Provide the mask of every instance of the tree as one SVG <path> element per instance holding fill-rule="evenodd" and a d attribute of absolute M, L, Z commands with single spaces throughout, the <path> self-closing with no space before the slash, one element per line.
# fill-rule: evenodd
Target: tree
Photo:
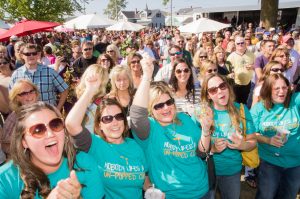
<path fill-rule="evenodd" d="M 170 0 L 163 0 L 163 4 L 165 7 Z"/>
<path fill-rule="evenodd" d="M 59 22 L 63 21 L 65 15 L 72 15 L 76 11 L 82 11 L 83 9 L 80 3 L 82 2 L 86 3 L 90 0 L 20 0 L 0 0 L 0 13 L 3 12 L 8 14 L 8 18 L 13 19 L 20 19 L 24 18 L 32 20 L 51 21 L 55 21 Z"/>
<path fill-rule="evenodd" d="M 105 10 L 104 9 L 104 14 L 108 16 L 111 19 L 117 19 L 118 13 L 121 9 L 125 9 L 127 5 L 128 2 L 125 0 L 110 0 Z"/>
<path fill-rule="evenodd" d="M 263 23 L 264 27 L 267 29 L 269 29 L 271 27 L 276 27 L 277 23 L 278 7 L 279 0 L 261 0 L 261 7 L 260 18 Z"/>

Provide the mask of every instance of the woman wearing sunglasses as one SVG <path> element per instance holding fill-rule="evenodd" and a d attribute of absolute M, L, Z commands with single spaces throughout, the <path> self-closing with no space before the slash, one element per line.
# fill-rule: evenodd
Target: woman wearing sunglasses
<path fill-rule="evenodd" d="M 277 61 L 287 70 L 291 67 L 290 63 L 289 60 L 290 62 L 290 57 L 289 52 L 286 47 L 281 46 L 279 47 L 277 47 L 273 52 L 270 59 L 272 61 Z M 292 83 L 293 79 L 292 77 L 287 79 L 291 79 L 290 83 Z"/>
<path fill-rule="evenodd" d="M 91 132 L 94 132 L 94 125 L 96 110 L 102 99 L 105 96 L 106 92 L 106 88 L 108 80 L 108 74 L 107 70 L 102 67 L 98 64 L 93 64 L 88 67 L 83 74 L 77 87 L 76 86 L 76 91 L 77 99 L 79 99 L 83 94 L 86 88 L 86 78 L 92 74 L 98 76 L 101 82 L 101 83 L 98 89 L 94 94 L 91 99 L 90 104 L 86 110 L 85 108 L 85 116 L 82 122 L 85 127 Z"/>
<path fill-rule="evenodd" d="M 176 113 L 176 107 L 174 104 L 174 99 L 168 86 L 161 82 L 153 84 L 150 89 L 150 83 L 154 67 L 150 57 L 142 59 L 142 65 L 144 73 L 141 83 L 137 91 L 133 101 L 130 112 L 131 122 L 131 127 L 135 139 L 142 147 L 149 161 L 149 176 L 151 181 L 156 187 L 164 192 L 167 198 L 179 199 L 190 198 L 208 198 L 208 181 L 206 168 L 202 160 L 195 154 L 200 136 L 200 129 L 192 120 L 189 116 L 183 113 Z"/>
<path fill-rule="evenodd" d="M 300 160 L 299 141 L 300 130 L 299 125 L 299 117 L 300 113 L 299 109 L 300 103 L 300 96 L 298 92 L 292 94 L 289 81 L 281 74 L 272 74 L 265 79 L 260 92 L 261 101 L 257 103 L 250 109 L 257 132 L 258 148 L 260 159 L 260 167 L 258 173 L 258 188 L 256 196 L 257 199 L 271 199 L 275 198 L 290 199 L 296 198 L 300 185 Z"/>
<path fill-rule="evenodd" d="M 174 65 L 172 72 L 170 81 L 170 85 L 171 85 L 175 95 L 174 97 L 177 110 L 177 112 L 185 112 L 190 114 L 193 113 L 194 104 L 199 103 L 200 94 L 200 90 L 199 89 L 195 89 L 192 72 L 192 67 L 183 59 L 179 59 Z"/>
<path fill-rule="evenodd" d="M 6 118 L 3 128 L 3 132 L 1 136 L 1 142 L 2 148 L 6 155 L 9 160 L 10 158 L 10 147 L 11 137 L 12 133 L 17 121 L 16 112 L 22 105 L 29 105 L 37 102 L 39 98 L 39 91 L 36 85 L 31 82 L 30 80 L 25 79 L 21 79 L 15 83 L 12 89 L 11 89 L 9 93 L 10 107 L 13 112 Z"/>
<path fill-rule="evenodd" d="M 74 198 L 101 198 L 104 196 L 103 187 L 97 167 L 96 162 L 88 155 L 84 153 L 76 153 L 72 143 L 71 138 L 66 132 L 63 121 L 59 112 L 56 108 L 43 102 L 39 102 L 34 104 L 23 106 L 16 112 L 17 120 L 11 141 L 11 150 L 12 160 L 0 168 L 0 198 L 8 198 L 12 199 L 25 198 L 61 198 L 65 199 Z"/>
<path fill-rule="evenodd" d="M 202 63 L 200 70 L 200 72 L 198 76 L 199 82 L 200 80 L 200 84 L 201 86 L 203 82 L 206 77 L 212 74 L 217 74 L 218 72 L 218 68 L 217 66 L 213 61 L 209 60 L 204 60 Z"/>
<path fill-rule="evenodd" d="M 285 69 L 280 62 L 276 61 L 271 61 L 263 68 L 263 72 L 262 76 L 259 81 L 258 81 L 253 93 L 253 99 L 252 106 L 254 106 L 260 99 L 260 92 L 265 79 L 270 75 L 273 74 L 279 73 L 284 74 L 285 70 Z"/>
<path fill-rule="evenodd" d="M 103 180 L 105 193 L 107 199 L 122 198 L 142 198 L 142 191 L 145 178 L 145 173 L 147 170 L 146 160 L 142 150 L 133 139 L 127 138 L 128 133 L 128 126 L 125 114 L 121 106 L 116 100 L 110 99 L 103 99 L 97 109 L 95 118 L 94 131 L 90 132 L 85 128 L 81 124 L 84 117 L 84 113 L 96 92 L 101 85 L 101 78 L 94 75 L 91 75 L 85 79 L 86 88 L 69 114 L 66 119 L 66 124 L 68 131 L 73 137 L 78 148 L 92 155 L 97 162 L 100 168 L 100 173 Z"/>
<path fill-rule="evenodd" d="M 115 63 L 111 57 L 111 56 L 105 53 L 105 54 L 100 55 L 97 60 L 97 64 L 98 64 L 102 65 L 100 66 L 108 70 L 109 73 L 111 70 L 115 65 Z"/>
<path fill-rule="evenodd" d="M 133 80 L 134 88 L 137 88 L 139 85 L 140 84 L 143 72 L 142 69 L 140 62 L 143 57 L 140 54 L 136 53 L 132 53 L 128 55 L 127 62 L 128 67 L 131 73 L 132 78 Z"/>
<path fill-rule="evenodd" d="M 6 115 L 10 112 L 9 107 L 8 90 L 8 86 L 11 79 L 12 71 L 12 67 L 10 61 L 11 60 L 7 57 L 0 57 L 0 112 Z"/>
<path fill-rule="evenodd" d="M 211 150 L 214 154 L 214 157 L 217 180 L 217 186 L 221 194 L 221 198 L 240 199 L 240 180 L 242 165 L 242 160 L 241 151 L 251 151 L 256 145 L 253 122 L 250 114 L 246 106 L 244 104 L 245 116 L 247 118 L 242 118 L 240 114 L 240 104 L 234 103 L 235 98 L 234 95 L 233 90 L 230 86 L 225 77 L 217 74 L 211 74 L 204 79 L 201 90 L 201 99 L 204 103 L 208 104 L 207 111 L 208 114 L 203 117 L 200 117 L 201 124 L 205 124 L 205 129 L 215 129 L 210 133 L 202 133 L 200 144 L 200 151 L 204 152 L 209 149 L 209 145 L 211 142 Z M 244 128 L 246 128 L 246 137 L 244 140 L 242 133 Z M 242 126 L 242 119 L 246 119 L 246 127 Z M 206 121 L 212 121 L 211 127 Z"/>

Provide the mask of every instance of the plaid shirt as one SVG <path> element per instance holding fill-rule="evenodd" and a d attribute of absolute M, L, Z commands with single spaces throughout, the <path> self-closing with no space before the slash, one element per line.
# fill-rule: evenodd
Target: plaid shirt
<path fill-rule="evenodd" d="M 28 79 L 34 83 L 39 89 L 41 98 L 41 101 L 43 101 L 53 105 L 56 105 L 56 96 L 58 91 L 60 93 L 64 91 L 68 88 L 68 86 L 64 81 L 62 78 L 56 71 L 49 67 L 44 65 L 38 64 L 37 69 L 34 73 L 33 73 L 27 69 L 25 65 L 24 65 L 13 72 L 9 86 L 9 90 L 12 90 L 11 89 L 16 82 L 20 79 Z"/>

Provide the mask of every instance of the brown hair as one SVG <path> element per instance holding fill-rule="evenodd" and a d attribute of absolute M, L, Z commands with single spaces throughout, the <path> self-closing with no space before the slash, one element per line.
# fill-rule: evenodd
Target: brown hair
<path fill-rule="evenodd" d="M 260 82 L 265 80 L 267 76 L 268 77 L 270 74 L 271 70 L 274 65 L 281 65 L 281 63 L 277 61 L 271 61 L 267 63 L 263 69 L 263 72 L 261 77 L 259 81 L 260 81 Z M 284 65 L 283 68 L 285 69 Z"/>
<path fill-rule="evenodd" d="M 265 107 L 268 111 L 273 107 L 272 96 L 272 90 L 274 85 L 276 81 L 280 79 L 284 80 L 287 86 L 288 86 L 288 90 L 286 98 L 283 104 L 284 104 L 285 109 L 286 107 L 287 109 L 290 103 L 291 91 L 290 84 L 287 78 L 285 77 L 281 74 L 271 74 L 273 75 L 269 75 L 265 80 L 263 84 L 260 92 L 260 96 Z"/>
<path fill-rule="evenodd" d="M 126 114 L 120 103 L 117 100 L 109 98 L 104 98 L 101 102 L 96 111 L 94 125 L 94 130 L 96 134 L 100 136 L 106 141 L 107 141 L 105 134 L 102 132 L 101 127 L 101 121 L 100 121 L 102 117 L 104 109 L 108 107 L 109 106 L 117 106 L 121 111 L 125 118 L 124 121 L 124 131 L 122 135 L 123 138 L 128 137 L 129 133 L 128 120 L 127 122 Z"/>

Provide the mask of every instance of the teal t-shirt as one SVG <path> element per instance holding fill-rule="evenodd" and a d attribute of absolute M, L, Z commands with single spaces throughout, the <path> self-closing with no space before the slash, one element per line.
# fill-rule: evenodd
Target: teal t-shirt
<path fill-rule="evenodd" d="M 267 137 L 273 137 L 276 133 L 276 128 L 283 128 L 290 131 L 287 142 L 283 146 L 279 148 L 271 145 L 262 143 L 258 143 L 259 155 L 262 159 L 270 163 L 281 167 L 288 168 L 295 167 L 300 165 L 300 132 L 299 124 L 300 114 L 299 116 L 300 108 L 300 93 L 295 93 L 291 96 L 291 100 L 288 108 L 286 108 L 281 104 L 275 104 L 270 111 L 267 110 L 262 102 L 259 102 L 252 107 L 251 112 L 255 126 L 257 132 Z"/>
<path fill-rule="evenodd" d="M 236 174 L 237 172 L 241 171 L 242 167 L 242 159 L 240 150 L 231 149 L 227 147 L 225 150 L 220 153 L 214 153 L 213 157 L 215 163 L 216 175 L 225 176 Z M 213 109 L 214 118 L 215 130 L 211 137 L 212 143 L 213 145 L 215 138 L 224 138 L 229 140 L 229 138 L 233 132 L 235 132 L 234 128 L 231 124 L 231 120 L 229 114 L 227 110 L 219 110 Z M 255 132 L 255 130 L 250 112 L 246 106 L 244 106 L 246 121 L 246 134 L 251 134 Z M 239 110 L 241 104 L 235 103 L 235 107 Z M 243 129 L 242 121 L 240 123 L 240 128 Z"/>
<path fill-rule="evenodd" d="M 177 118 L 180 120 L 181 124 L 171 124 L 167 126 L 161 126 L 157 121 L 150 117 L 149 119 L 150 125 L 150 130 L 149 137 L 145 140 L 140 140 L 134 132 L 134 137 L 144 150 L 149 164 L 149 176 L 152 183 L 159 189 L 166 194 L 166 198 L 178 199 L 193 198 L 198 199 L 204 196 L 208 191 L 208 180 L 206 167 L 201 159 L 195 153 L 198 146 L 198 142 L 200 138 L 200 129 L 192 120 L 189 116 L 183 113 L 177 113 Z"/>
<path fill-rule="evenodd" d="M 81 152 L 76 155 L 76 161 L 74 165 L 75 171 L 77 167 L 84 171 L 76 171 L 76 174 L 79 181 L 83 185 L 81 192 L 81 196 L 86 199 L 103 198 L 104 194 L 103 186 L 100 175 L 98 166 L 97 165 L 93 158 L 92 158 L 87 154 Z M 24 187 L 24 183 L 20 176 L 19 168 L 11 161 L 3 165 L 0 169 L 0 198 L 19 199 L 22 191 Z M 48 178 L 50 182 L 51 189 L 53 189 L 59 181 L 65 179 L 69 177 L 70 171 L 68 167 L 67 159 L 65 157 L 62 163 L 58 170 L 48 175 Z M 36 193 L 35 199 L 40 199 L 41 197 Z"/>
<path fill-rule="evenodd" d="M 142 198 L 142 190 L 145 179 L 145 174 L 148 170 L 148 169 L 144 153 L 140 146 L 132 139 L 126 137 L 122 144 L 115 144 L 109 143 L 103 140 L 100 136 L 91 133 L 92 139 L 92 143 L 88 153 L 92 155 L 96 160 L 101 169 L 101 173 L 103 181 L 106 199 L 129 198 Z"/>

